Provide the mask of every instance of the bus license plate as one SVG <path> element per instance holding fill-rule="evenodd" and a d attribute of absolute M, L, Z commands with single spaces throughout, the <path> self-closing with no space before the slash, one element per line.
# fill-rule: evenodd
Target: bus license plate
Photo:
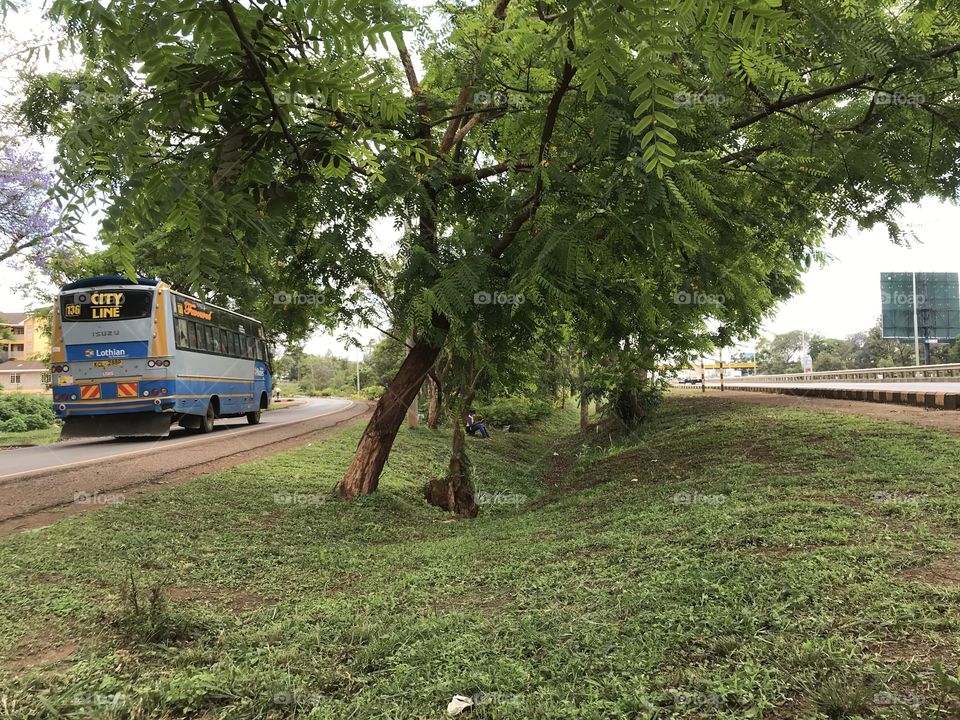
<path fill-rule="evenodd" d="M 122 364 L 122 360 L 108 360 L 104 361 L 96 361 L 94 364 L 95 367 L 102 368 L 118 366 Z"/>

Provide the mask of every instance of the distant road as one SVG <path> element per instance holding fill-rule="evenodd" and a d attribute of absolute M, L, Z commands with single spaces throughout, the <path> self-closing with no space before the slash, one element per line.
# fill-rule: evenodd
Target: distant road
<path fill-rule="evenodd" d="M 725 381 L 725 387 L 729 389 L 837 399 L 902 404 L 949 410 L 960 410 L 960 382 L 928 380 L 906 381 L 837 381 L 833 380 L 817 381 L 813 380 L 801 381 L 765 382 L 759 378 L 755 380 L 736 379 Z M 705 384 L 711 388 L 720 388 L 720 380 L 708 379 Z"/>
<path fill-rule="evenodd" d="M 0 451 L 0 535 L 49 522 L 65 514 L 98 506 L 96 496 L 113 494 L 124 498 L 141 493 L 151 486 L 175 484 L 204 473 L 232 466 L 313 441 L 332 428 L 358 422 L 368 411 L 367 403 L 335 398 L 306 399 L 304 404 L 263 413 L 261 425 L 249 426 L 244 417 L 216 420 L 214 433 L 198 435 L 180 428 L 173 430 L 168 438 L 73 440 L 49 445 Z M 95 499 L 78 502 L 77 497 Z"/>
<path fill-rule="evenodd" d="M 768 382 L 749 380 L 729 379 L 724 382 L 727 387 L 740 389 L 748 387 L 777 388 L 807 388 L 849 390 L 895 391 L 901 392 L 938 393 L 960 393 L 960 383 L 956 382 L 932 381 L 902 381 L 892 380 L 887 382 L 879 381 L 860 382 L 816 381 L 792 382 Z M 707 386 L 719 387 L 720 381 L 707 379 Z"/>

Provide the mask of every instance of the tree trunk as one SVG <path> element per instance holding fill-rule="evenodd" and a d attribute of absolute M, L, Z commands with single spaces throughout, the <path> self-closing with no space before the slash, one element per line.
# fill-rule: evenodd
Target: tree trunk
<path fill-rule="evenodd" d="M 424 492 L 429 503 L 464 517 L 476 517 L 479 511 L 470 486 L 468 466 L 465 453 L 465 433 L 462 418 L 454 418 L 454 432 L 447 478 L 437 478 L 430 482 Z"/>
<path fill-rule="evenodd" d="M 441 390 L 436 381 L 431 378 L 429 382 L 430 394 L 430 401 L 427 419 L 428 427 L 434 430 L 438 429 L 440 417 Z"/>
<path fill-rule="evenodd" d="M 582 431 L 589 426 L 589 398 L 585 388 L 586 374 L 585 361 L 581 358 L 579 370 L 579 377 L 580 395 L 579 399 L 580 409 L 580 427 Z"/>
<path fill-rule="evenodd" d="M 409 429 L 419 429 L 419 401 L 418 403 L 420 389 L 422 388 L 422 381 L 421 384 L 408 407 L 407 414 L 407 424 Z M 414 344 L 414 338 L 410 337 L 407 344 L 411 346 Z"/>
<path fill-rule="evenodd" d="M 429 372 L 442 348 L 420 339 L 409 351 L 398 372 L 378 402 L 373 414 L 362 436 L 350 466 L 336 489 L 341 496 L 350 499 L 359 494 L 368 494 L 375 491 L 382 471 L 408 407 L 416 396 L 424 379 Z"/>

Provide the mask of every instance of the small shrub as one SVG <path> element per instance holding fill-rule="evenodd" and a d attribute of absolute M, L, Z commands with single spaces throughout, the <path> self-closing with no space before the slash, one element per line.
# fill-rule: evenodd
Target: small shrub
<path fill-rule="evenodd" d="M 377 385 L 370 385 L 362 388 L 356 396 L 365 400 L 377 400 L 383 395 L 386 390 L 385 386 Z"/>
<path fill-rule="evenodd" d="M 24 417 L 20 416 L 16 416 L 4 421 L 0 421 L 0 431 L 7 432 L 26 432 L 31 429 Z"/>
<path fill-rule="evenodd" d="M 550 401 L 536 398 L 516 397 L 506 397 L 496 398 L 488 402 L 476 405 L 477 414 L 484 419 L 488 425 L 499 427 L 508 426 L 514 427 L 527 425 L 549 414 L 553 406 Z"/>
<path fill-rule="evenodd" d="M 128 573 L 127 581 L 121 588 L 122 609 L 117 620 L 120 629 L 128 641 L 135 643 L 167 643 L 187 640 L 197 635 L 200 629 L 196 623 L 181 615 L 171 611 L 161 585 L 156 583 L 145 590 L 139 587 L 131 569 Z"/>
<path fill-rule="evenodd" d="M 46 396 L 30 395 L 23 393 L 0 394 L 0 431 L 11 432 L 21 432 L 44 429 L 53 425 L 55 418 L 50 401 Z"/>

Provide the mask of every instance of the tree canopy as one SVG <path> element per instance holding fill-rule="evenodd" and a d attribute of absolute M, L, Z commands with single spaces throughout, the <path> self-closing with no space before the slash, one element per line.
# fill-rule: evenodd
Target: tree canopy
<path fill-rule="evenodd" d="M 525 342 L 556 322 L 567 323 L 592 361 L 625 359 L 620 376 L 756 331 L 765 312 L 795 291 L 825 232 L 882 222 L 898 240 L 897 207 L 928 194 L 954 198 L 957 187 L 956 53 L 960 50 L 957 10 L 943 1 L 904 6 L 884 0 L 779 4 L 778 0 L 612 0 L 440 2 L 421 15 L 403 2 L 232 2 L 55 0 L 50 11 L 86 62 L 78 73 L 30 77 L 22 110 L 33 131 L 58 136 L 63 198 L 71 210 L 97 197 L 109 208 L 102 233 L 112 248 L 107 260 L 129 273 L 163 268 L 192 290 L 257 303 L 275 326 L 295 335 L 317 320 L 330 324 L 368 315 L 383 300 L 395 331 L 414 340 L 409 355 L 378 406 L 343 487 L 347 495 L 373 490 L 406 407 L 447 343 L 460 344 L 480 325 L 482 342 Z M 375 218 L 394 217 L 403 230 L 395 263 L 365 240 Z M 310 293 L 316 302 L 299 306 L 274 302 L 278 290 Z M 503 362 L 503 353 L 479 356 L 491 369 Z M 524 302 L 483 302 L 502 293 Z"/>

